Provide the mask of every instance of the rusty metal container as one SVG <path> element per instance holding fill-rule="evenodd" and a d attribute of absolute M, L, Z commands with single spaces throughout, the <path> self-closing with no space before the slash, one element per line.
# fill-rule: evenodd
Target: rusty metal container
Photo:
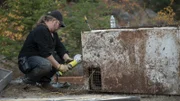
<path fill-rule="evenodd" d="M 1 68 L 0 69 L 0 92 L 3 90 L 12 79 L 12 71 Z"/>
<path fill-rule="evenodd" d="M 153 27 L 151 28 L 140 28 L 116 29 L 98 30 L 88 31 L 81 34 L 82 45 L 83 63 L 85 82 L 86 88 L 93 91 L 113 92 L 126 93 L 156 94 L 161 94 L 180 95 L 180 88 L 179 90 L 180 82 L 180 70 L 179 72 L 180 66 L 180 59 L 179 61 L 180 55 L 180 31 L 179 27 Z"/>

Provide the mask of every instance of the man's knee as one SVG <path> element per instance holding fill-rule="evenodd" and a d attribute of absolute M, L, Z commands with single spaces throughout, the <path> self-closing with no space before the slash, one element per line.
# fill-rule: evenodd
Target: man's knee
<path fill-rule="evenodd" d="M 27 74 L 26 75 L 31 78 L 36 79 L 34 80 L 39 81 L 41 77 L 48 75 L 50 72 L 51 74 L 52 68 L 51 63 L 49 62 L 44 63 L 43 64 L 41 63 L 37 64 L 35 68 L 30 72 Z"/>
<path fill-rule="evenodd" d="M 45 63 L 40 65 L 40 68 L 42 68 L 42 71 L 47 72 L 53 71 L 52 70 L 52 66 L 50 62 L 49 61 Z"/>
<path fill-rule="evenodd" d="M 35 56 L 28 58 L 28 62 L 31 67 L 39 71 L 39 72 L 43 71 L 41 72 L 50 72 L 52 70 L 52 66 L 50 62 L 50 61 L 45 58 L 43 58 L 38 56 Z"/>

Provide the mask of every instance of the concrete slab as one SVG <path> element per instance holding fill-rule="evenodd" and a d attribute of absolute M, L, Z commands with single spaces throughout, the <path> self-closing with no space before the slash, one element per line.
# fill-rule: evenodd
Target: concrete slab
<path fill-rule="evenodd" d="M 0 68 L 0 92 L 3 90 L 12 79 L 12 71 L 7 70 L 2 68 Z"/>
<path fill-rule="evenodd" d="M 1 99 L 1 101 L 140 101 L 140 97 L 132 96 L 126 96 L 110 95 L 69 95 L 67 96 L 60 97 L 54 98 L 25 98 L 27 99 L 19 98 L 15 99 L 9 98 Z"/>

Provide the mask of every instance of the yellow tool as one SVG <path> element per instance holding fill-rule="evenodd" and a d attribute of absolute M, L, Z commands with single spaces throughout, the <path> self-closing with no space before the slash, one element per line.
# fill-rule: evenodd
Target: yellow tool
<path fill-rule="evenodd" d="M 77 54 L 74 56 L 74 60 L 69 63 L 68 64 L 69 71 L 70 70 L 73 68 L 82 61 L 82 57 L 81 59 L 82 55 L 81 54 Z M 63 75 L 63 74 L 60 70 L 58 73 L 59 75 Z"/>
<path fill-rule="evenodd" d="M 75 68 L 73 67 L 77 67 L 75 66 L 80 63 L 82 61 L 82 57 L 81 54 L 77 54 L 74 56 L 74 60 L 69 63 L 68 64 L 69 68 L 68 66 L 69 70 Z M 59 71 L 55 73 L 57 74 L 56 75 L 55 82 L 57 83 L 53 83 L 51 84 L 55 87 L 61 87 L 59 88 L 64 87 L 68 87 L 71 85 L 67 82 L 65 82 L 62 86 L 62 84 L 58 82 L 58 76 L 62 76 L 64 74 L 60 71 Z"/>

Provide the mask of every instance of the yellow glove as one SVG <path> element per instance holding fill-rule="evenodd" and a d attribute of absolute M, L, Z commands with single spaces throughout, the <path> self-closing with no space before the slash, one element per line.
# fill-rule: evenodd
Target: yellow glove
<path fill-rule="evenodd" d="M 62 72 L 65 72 L 69 70 L 69 66 L 68 65 L 60 64 L 57 69 Z"/>

